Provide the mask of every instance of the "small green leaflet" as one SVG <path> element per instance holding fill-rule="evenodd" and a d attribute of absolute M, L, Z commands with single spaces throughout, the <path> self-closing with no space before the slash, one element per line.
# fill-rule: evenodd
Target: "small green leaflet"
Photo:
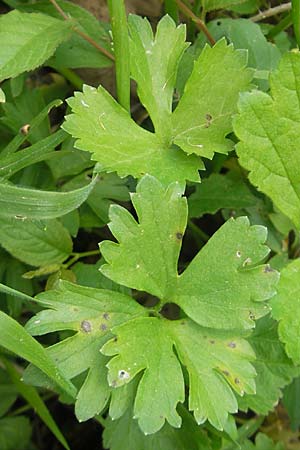
<path fill-rule="evenodd" d="M 1 16 L 0 21 L 0 39 L 1 43 L 0 54 L 0 80 L 16 76 L 25 71 L 32 70 L 39 66 L 51 56 L 59 44 L 69 36 L 69 32 L 71 28 L 71 22 L 58 20 L 43 14 L 35 13 L 30 14 L 24 13 L 15 10 Z"/>
<path fill-rule="evenodd" d="M 175 182 L 166 189 L 153 177 L 146 176 L 138 184 L 136 194 L 131 195 L 139 220 L 139 224 L 124 208 L 117 206 L 111 207 L 111 222 L 109 226 L 113 234 L 118 239 L 119 244 L 104 240 L 99 247 L 108 264 L 101 267 L 101 272 L 116 282 L 135 289 L 144 290 L 160 298 L 164 303 L 175 302 L 194 320 L 205 327 L 232 329 L 237 328 L 250 328 L 254 326 L 254 320 L 268 313 L 268 307 L 261 302 L 276 294 L 274 288 L 279 275 L 267 265 L 256 265 L 268 255 L 269 250 L 264 244 L 266 237 L 266 228 L 259 226 L 250 226 L 247 218 L 231 219 L 222 226 L 196 256 L 181 276 L 177 275 L 177 261 L 186 224 L 187 214 L 186 199 L 181 197 L 184 187 Z"/>
<path fill-rule="evenodd" d="M 160 298 L 172 298 L 172 290 L 176 288 L 177 274 L 177 264 L 183 235 L 185 230 L 187 218 L 187 210 L 186 199 L 182 197 L 184 190 L 184 186 L 177 183 L 172 184 L 166 189 L 156 180 L 150 176 L 145 176 L 137 186 L 136 193 L 130 197 L 140 220 L 138 224 L 129 212 L 120 206 L 112 205 L 109 213 L 111 221 L 109 227 L 114 236 L 119 240 L 120 244 L 104 240 L 100 245 L 100 251 L 108 263 L 101 267 L 101 272 L 107 277 L 115 281 L 119 284 L 143 291 L 144 290 Z"/>
<path fill-rule="evenodd" d="M 255 395 L 246 395 L 242 398 L 238 398 L 239 409 L 246 410 L 249 408 L 259 414 L 267 415 L 269 411 L 273 410 L 282 396 L 282 389 L 291 382 L 293 378 L 300 374 L 300 368 L 295 366 L 290 358 L 288 358 L 284 350 L 283 344 L 279 341 L 277 329 L 277 323 L 268 316 L 266 316 L 258 321 L 255 329 L 252 334 L 248 339 L 256 355 L 256 360 L 253 364 L 257 372 L 256 383 L 256 391 Z"/>
<path fill-rule="evenodd" d="M 105 366 L 108 360 L 98 351 L 111 335 L 109 330 L 114 326 L 137 316 L 145 314 L 144 309 L 127 295 L 113 291 L 89 288 L 75 285 L 65 281 L 60 281 L 56 290 L 52 290 L 39 294 L 36 298 L 39 304 L 49 309 L 40 312 L 27 323 L 26 328 L 32 335 L 41 335 L 51 332 L 65 330 L 70 330 L 76 332 L 72 336 L 47 349 L 47 354 L 55 360 L 61 372 L 68 380 L 87 372 L 76 399 L 75 410 L 77 418 L 82 421 L 90 418 L 101 412 L 110 397 L 110 390 L 106 380 L 107 375 Z M 31 366 L 27 370 L 24 378 L 28 382 L 54 387 L 39 374 L 35 367 Z"/>
<path fill-rule="evenodd" d="M 272 315 L 279 323 L 279 336 L 281 340 L 285 345 L 286 351 L 295 364 L 300 364 L 300 259 L 296 259 L 296 260 L 287 265 L 281 272 L 281 277 L 279 282 L 277 295 L 272 300 Z"/>
<path fill-rule="evenodd" d="M 241 142 L 236 147 L 240 162 L 250 172 L 249 179 L 258 189 L 270 197 L 279 210 L 291 219 L 299 229 L 300 225 L 300 158 L 298 149 L 300 144 L 299 124 L 300 118 L 299 96 L 300 92 L 300 53 L 296 51 L 285 54 L 280 63 L 278 70 L 270 76 L 271 96 L 259 91 L 241 94 L 239 105 L 239 112 L 234 121 L 234 130 Z"/>
<path fill-rule="evenodd" d="M 148 111 L 154 125 L 156 134 L 168 143 L 171 139 L 172 133 L 172 126 L 171 122 L 172 108 L 173 92 L 175 84 L 178 65 L 182 55 L 189 44 L 185 42 L 186 34 L 185 25 L 182 24 L 176 28 L 172 19 L 168 16 L 163 17 L 158 24 L 155 37 L 154 39 L 152 28 L 148 20 L 132 14 L 129 18 L 129 28 L 131 36 L 130 45 L 131 70 L 133 79 L 137 82 L 138 90 L 138 94 L 141 102 Z"/>
<path fill-rule="evenodd" d="M 83 93 L 77 93 L 68 101 L 73 113 L 65 118 L 64 129 L 77 139 L 76 146 L 81 149 L 92 152 L 92 158 L 99 162 L 104 171 L 116 171 L 122 177 L 129 175 L 139 178 L 148 173 L 156 177 L 166 185 L 175 179 L 182 183 L 186 180 L 199 181 L 198 169 L 205 167 L 196 155 L 212 158 L 215 152 L 226 153 L 233 148 L 233 143 L 225 137 L 232 131 L 231 118 L 237 109 L 238 92 L 248 90 L 252 75 L 252 70 L 246 68 L 247 59 L 246 52 L 240 50 L 236 51 L 223 40 L 219 41 L 213 48 L 206 46 L 196 63 L 182 98 L 172 114 L 172 100 L 178 65 L 185 48 L 185 29 L 182 25 L 177 28 L 170 17 L 166 16 L 159 22 L 155 39 L 148 21 L 132 16 L 129 21 L 131 37 L 131 68 L 132 76 L 137 82 L 141 101 L 146 107 L 154 124 L 156 133 L 152 133 L 138 126 L 102 87 L 94 89 L 85 85 Z"/>
<path fill-rule="evenodd" d="M 212 48 L 206 45 L 199 57 L 195 62 L 192 73 L 185 86 L 184 93 L 172 116 L 174 143 L 180 147 L 189 154 L 193 153 L 211 159 L 215 152 L 227 154 L 234 146 L 233 142 L 226 137 L 232 130 L 232 117 L 237 110 L 237 103 L 239 93 L 248 89 L 254 72 L 247 67 L 247 52 L 243 50 L 234 50 L 234 46 L 226 44 L 226 40 L 222 39 Z"/>

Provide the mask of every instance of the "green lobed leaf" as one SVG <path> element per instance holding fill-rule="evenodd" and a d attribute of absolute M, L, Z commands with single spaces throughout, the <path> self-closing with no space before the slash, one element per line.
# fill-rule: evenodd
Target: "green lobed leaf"
<path fill-rule="evenodd" d="M 257 199 L 251 192 L 242 178 L 232 172 L 229 172 L 225 175 L 212 173 L 208 178 L 204 178 L 200 184 L 196 186 L 195 192 L 190 195 L 188 199 L 189 213 L 189 217 L 200 217 L 207 213 L 212 214 L 216 213 L 219 209 L 226 208 L 233 210 L 255 206 L 257 203 Z"/>
<path fill-rule="evenodd" d="M 279 275 L 267 265 L 258 265 L 270 252 L 264 244 L 266 237 L 266 228 L 259 226 L 250 226 L 247 218 L 231 219 L 222 226 L 202 249 L 182 274 L 177 276 L 177 261 L 186 224 L 187 211 L 184 199 L 181 198 L 183 188 L 175 182 L 166 189 L 153 177 L 145 176 L 137 186 L 137 194 L 133 194 L 133 202 L 140 220 L 139 224 L 124 208 L 112 206 L 110 230 L 118 240 L 120 244 L 105 241 L 100 244 L 100 249 L 108 264 L 101 267 L 101 272 L 116 282 L 135 289 L 144 290 L 160 298 L 164 303 L 175 302 L 194 320 L 203 326 L 219 328 L 250 328 L 254 326 L 254 319 L 267 314 L 268 308 L 263 302 L 275 294 L 274 288 Z"/>
<path fill-rule="evenodd" d="M 68 101 L 73 113 L 65 118 L 64 129 L 77 139 L 76 146 L 83 150 L 93 152 L 93 158 L 100 163 L 103 171 L 116 171 L 121 177 L 129 175 L 139 178 L 148 173 L 156 177 L 166 185 L 175 180 L 182 182 L 186 180 L 199 181 L 197 170 L 205 167 L 197 155 L 212 158 L 215 152 L 226 153 L 233 148 L 233 143 L 225 137 L 232 131 L 232 115 L 236 112 L 239 91 L 248 90 L 252 75 L 252 70 L 246 68 L 247 58 L 246 52 L 240 50 L 236 51 L 223 40 L 218 43 L 212 48 L 206 47 L 197 61 L 185 91 L 175 111 L 171 114 L 173 93 L 178 63 L 186 46 L 184 42 L 185 31 L 183 27 L 177 28 L 170 17 L 164 17 L 160 22 L 154 39 L 149 23 L 133 16 L 130 20 L 132 61 L 132 75 L 138 84 L 138 92 L 153 121 L 156 133 L 152 133 L 138 126 L 102 87 L 95 89 L 85 86 L 82 93 L 77 93 Z M 224 84 L 224 80 L 228 80 L 228 86 Z"/>
<path fill-rule="evenodd" d="M 234 50 L 233 45 L 227 45 L 225 39 L 221 39 L 212 49 L 206 45 L 199 57 L 195 62 L 192 73 L 185 86 L 184 92 L 177 107 L 172 116 L 174 143 L 176 144 L 189 154 L 193 153 L 211 159 L 215 152 L 227 154 L 233 147 L 233 142 L 226 137 L 232 130 L 232 116 L 236 113 L 239 93 L 248 89 L 253 75 L 252 70 L 247 68 L 247 53 L 243 50 Z"/>
<path fill-rule="evenodd" d="M 282 396 L 282 389 L 292 381 L 300 372 L 300 368 L 295 366 L 292 361 L 288 358 L 278 337 L 277 327 L 277 323 L 268 316 L 257 322 L 256 328 L 248 339 L 256 355 L 256 359 L 253 364 L 257 372 L 256 383 L 256 391 L 255 395 L 246 395 L 238 400 L 239 408 L 243 410 L 251 409 L 259 414 L 267 415 L 269 411 L 273 410 Z"/>
<path fill-rule="evenodd" d="M 236 147 L 240 162 L 250 172 L 249 179 L 258 189 L 270 197 L 279 210 L 291 219 L 299 229 L 300 223 L 300 194 L 299 175 L 300 160 L 298 149 L 300 141 L 298 127 L 300 120 L 300 110 L 298 97 L 300 92 L 300 52 L 291 52 L 284 55 L 277 71 L 270 76 L 271 95 L 256 91 L 242 95 L 239 102 L 239 113 L 234 120 L 234 130 L 241 142 Z"/>
<path fill-rule="evenodd" d="M 99 350 L 110 336 L 110 329 L 114 326 L 137 316 L 145 314 L 143 308 L 126 295 L 113 291 L 83 287 L 61 280 L 56 289 L 39 294 L 36 298 L 39 303 L 48 309 L 42 311 L 35 316 L 27 323 L 26 328 L 32 335 L 41 335 L 55 331 L 68 330 L 75 331 L 73 335 L 47 349 L 48 355 L 55 360 L 60 372 L 69 380 L 81 374 L 86 374 L 83 384 L 80 388 L 76 399 L 75 410 L 77 418 L 81 421 L 86 420 L 101 412 L 105 406 L 110 396 L 110 390 L 106 380 L 107 374 L 106 368 L 107 358 L 100 354 Z M 40 377 L 35 368 L 30 365 L 25 374 L 25 380 L 36 384 L 49 385 L 49 380 Z"/>
<path fill-rule="evenodd" d="M 37 13 L 27 14 L 15 10 L 1 16 L 0 21 L 0 39 L 1 43 L 0 56 L 0 80 L 16 76 L 22 72 L 32 70 L 39 66 L 51 56 L 59 44 L 68 37 L 71 23 L 66 21 L 62 21 Z"/>
<path fill-rule="evenodd" d="M 85 201 L 95 185 L 96 179 L 93 180 L 85 186 L 76 190 L 68 192 L 52 192 L 20 187 L 9 183 L 0 179 L 0 221 L 14 218 L 23 220 L 28 219 L 36 219 L 40 220 L 49 219 L 54 219 L 64 215 L 79 207 Z"/>
<path fill-rule="evenodd" d="M 279 48 L 272 43 L 267 41 L 260 26 L 248 19 L 241 19 L 219 18 L 208 23 L 208 28 L 210 32 L 216 40 L 226 37 L 227 41 L 233 44 L 235 49 L 246 49 L 248 52 L 248 66 L 257 70 L 254 75 L 254 79 L 258 75 L 257 71 L 266 71 L 268 75 L 268 72 L 277 68 L 281 55 Z M 263 80 L 265 81 L 255 79 L 255 83 L 259 85 L 264 90 L 268 90 L 268 80 Z M 204 46 L 204 43 L 208 40 L 200 33 L 196 41 L 196 46 Z"/>
<path fill-rule="evenodd" d="M 10 253 L 18 259 L 33 266 L 39 266 L 60 263 L 67 259 L 72 251 L 72 241 L 68 232 L 58 220 L 54 220 L 35 221 L 22 218 L 8 218 L 0 217 L 0 244 Z"/>
<path fill-rule="evenodd" d="M 179 149 L 165 147 L 156 135 L 140 127 L 132 120 L 127 112 L 100 86 L 97 90 L 89 86 L 83 86 L 83 93 L 76 92 L 74 97 L 70 98 L 68 102 L 72 110 L 73 114 L 66 116 L 66 120 L 63 125 L 63 129 L 77 139 L 76 148 L 92 152 L 92 158 L 100 162 L 102 171 L 111 172 L 116 171 L 122 177 L 129 175 L 140 178 L 146 173 L 154 175 L 166 184 L 174 180 L 174 173 L 179 181 L 191 180 L 198 181 L 198 169 L 201 165 L 195 156 L 187 156 Z"/>
<path fill-rule="evenodd" d="M 271 303 L 272 307 L 272 315 L 279 323 L 279 335 L 280 339 L 285 345 L 286 352 L 295 364 L 300 364 L 300 287 L 299 283 L 300 279 L 300 260 L 298 259 L 288 264 L 281 272 L 281 277 L 278 286 L 277 295 L 273 298 Z"/>
<path fill-rule="evenodd" d="M 193 320 L 204 326 L 227 329 L 242 328 L 254 328 L 254 320 L 266 315 L 270 308 L 263 302 L 275 294 L 275 286 L 280 275 L 268 265 L 260 265 L 261 261 L 268 255 L 269 250 L 265 243 L 267 235 L 266 228 L 261 226 L 250 226 L 248 217 L 240 217 L 235 220 L 230 218 L 211 238 L 195 257 L 184 272 L 180 275 L 177 286 L 176 294 L 173 299 Z"/>
<path fill-rule="evenodd" d="M 119 244 L 108 241 L 101 242 L 100 250 L 108 264 L 102 266 L 101 271 L 104 275 L 116 282 L 134 289 L 143 290 L 161 298 L 170 298 L 172 291 L 176 286 L 177 270 L 177 265 L 182 239 L 186 225 L 187 215 L 186 199 L 181 197 L 185 188 L 177 182 L 172 184 L 166 189 L 153 177 L 145 176 L 139 183 L 135 194 L 131 197 L 138 216 L 138 223 L 127 210 L 119 206 L 111 206 L 109 227 L 114 236 L 119 240 Z"/>
<path fill-rule="evenodd" d="M 167 419 L 171 426 L 179 428 L 181 424 L 181 419 L 176 410 L 177 404 L 184 401 L 184 379 L 179 361 L 187 368 L 189 375 L 189 409 L 193 411 L 198 425 L 208 419 L 213 426 L 222 430 L 226 422 L 229 412 L 237 412 L 237 403 L 232 389 L 242 395 L 246 392 L 254 392 L 255 386 L 254 380 L 255 371 L 250 362 L 255 355 L 246 341 L 232 334 L 202 328 L 189 320 L 165 321 L 150 317 L 136 319 L 113 328 L 113 333 L 118 337 L 107 342 L 101 350 L 106 356 L 114 356 L 107 365 L 109 370 L 108 377 L 109 384 L 113 387 L 118 387 L 130 382 L 139 372 L 144 371 L 138 387 L 134 405 L 134 417 L 138 419 L 139 425 L 146 435 L 154 433 L 161 429 Z M 175 345 L 178 357 L 174 354 L 173 346 Z M 202 351 L 198 350 L 200 344 Z"/>
<path fill-rule="evenodd" d="M 138 94 L 141 102 L 147 110 L 153 122 L 156 134 L 168 145 L 172 135 L 172 127 L 171 120 L 173 93 L 176 80 L 176 75 L 179 62 L 184 51 L 189 45 L 185 42 L 186 34 L 185 25 L 182 24 L 177 27 L 173 20 L 167 15 L 162 18 L 158 24 L 156 32 L 155 39 L 149 21 L 138 16 L 132 15 L 129 18 L 129 28 L 131 36 L 130 43 L 130 52 L 132 77 L 137 82 L 138 90 Z"/>

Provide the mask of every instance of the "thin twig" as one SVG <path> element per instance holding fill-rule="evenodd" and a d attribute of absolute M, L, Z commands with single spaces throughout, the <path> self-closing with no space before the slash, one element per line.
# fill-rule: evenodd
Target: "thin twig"
<path fill-rule="evenodd" d="M 88 35 L 80 30 L 78 28 L 74 27 L 74 31 L 93 46 L 109 59 L 113 61 L 115 60 L 114 56 L 107 50 L 101 46 Z M 56 0 L 50 0 L 50 1 L 54 7 L 65 20 L 69 22 L 70 18 L 57 3 Z"/>
<path fill-rule="evenodd" d="M 180 10 L 195 23 L 199 30 L 201 30 L 206 36 L 211 45 L 213 45 L 217 42 L 215 40 L 210 33 L 204 22 L 194 14 L 192 10 L 191 10 L 180 0 L 176 0 L 176 2 Z"/>
<path fill-rule="evenodd" d="M 289 3 L 284 3 L 275 7 L 267 9 L 268 10 L 263 11 L 256 15 L 250 18 L 250 20 L 254 22 L 258 22 L 265 19 L 266 18 L 274 16 L 283 12 L 291 10 L 291 2 L 287 2 Z"/>

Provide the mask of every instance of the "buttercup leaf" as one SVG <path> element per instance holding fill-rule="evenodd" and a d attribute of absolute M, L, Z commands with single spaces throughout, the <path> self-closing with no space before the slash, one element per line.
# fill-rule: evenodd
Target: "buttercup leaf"
<path fill-rule="evenodd" d="M 258 189 L 270 197 L 276 206 L 300 228 L 300 186 L 299 182 L 300 172 L 300 158 L 298 150 L 300 141 L 299 129 L 300 115 L 299 99 L 300 91 L 300 52 L 290 52 L 285 55 L 280 62 L 279 69 L 270 76 L 271 96 L 259 91 L 241 94 L 239 105 L 239 113 L 234 122 L 234 130 L 241 142 L 236 147 L 240 162 L 250 172 L 249 179 Z"/>

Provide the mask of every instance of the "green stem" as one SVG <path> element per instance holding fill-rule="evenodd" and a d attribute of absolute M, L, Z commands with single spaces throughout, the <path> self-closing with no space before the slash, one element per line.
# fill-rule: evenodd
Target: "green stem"
<path fill-rule="evenodd" d="M 191 219 L 188 220 L 188 225 L 196 236 L 201 239 L 201 243 L 205 243 L 206 242 L 210 239 L 209 235 L 208 235 L 204 232 L 196 225 L 195 225 Z"/>
<path fill-rule="evenodd" d="M 178 9 L 177 4 L 175 0 L 165 0 L 164 5 L 165 13 L 170 15 L 175 22 L 176 23 L 178 23 L 179 19 Z"/>
<path fill-rule="evenodd" d="M 124 0 L 108 0 L 108 5 L 110 14 L 114 48 L 116 73 L 116 80 L 118 101 L 123 108 L 130 112 L 130 65 L 129 40 L 126 12 L 124 2 Z"/>
<path fill-rule="evenodd" d="M 9 417 L 16 416 L 34 408 L 32 405 L 28 404 L 25 405 L 13 411 L 8 414 Z M 42 400 L 45 401 L 46 401 L 56 396 L 57 395 L 52 393 L 48 393 L 43 396 L 41 396 Z"/>
<path fill-rule="evenodd" d="M 68 68 L 55 68 L 56 71 L 62 75 L 66 79 L 77 89 L 82 90 L 82 87 L 84 83 L 82 79 L 72 70 Z"/>
<path fill-rule="evenodd" d="M 291 13 L 288 13 L 280 22 L 273 27 L 272 27 L 267 36 L 268 39 L 272 39 L 276 36 L 281 32 L 286 29 L 290 26 L 292 25 L 292 18 Z"/>
<path fill-rule="evenodd" d="M 292 19 L 294 30 L 295 35 L 298 46 L 299 48 L 300 46 L 300 1 L 298 0 L 292 0 Z"/>
<path fill-rule="evenodd" d="M 94 250 L 78 253 L 75 252 L 71 253 L 72 258 L 64 264 L 63 263 L 63 267 L 67 269 L 80 259 L 83 258 L 96 255 L 99 255 L 100 253 L 99 249 L 95 250 Z"/>
<path fill-rule="evenodd" d="M 207 39 L 211 45 L 214 45 L 216 42 L 212 35 L 210 33 L 207 27 L 203 21 L 195 15 L 193 11 L 188 7 L 184 4 L 182 0 L 176 0 L 176 2 L 180 10 L 188 17 L 193 21 L 198 29 L 204 33 Z"/>

